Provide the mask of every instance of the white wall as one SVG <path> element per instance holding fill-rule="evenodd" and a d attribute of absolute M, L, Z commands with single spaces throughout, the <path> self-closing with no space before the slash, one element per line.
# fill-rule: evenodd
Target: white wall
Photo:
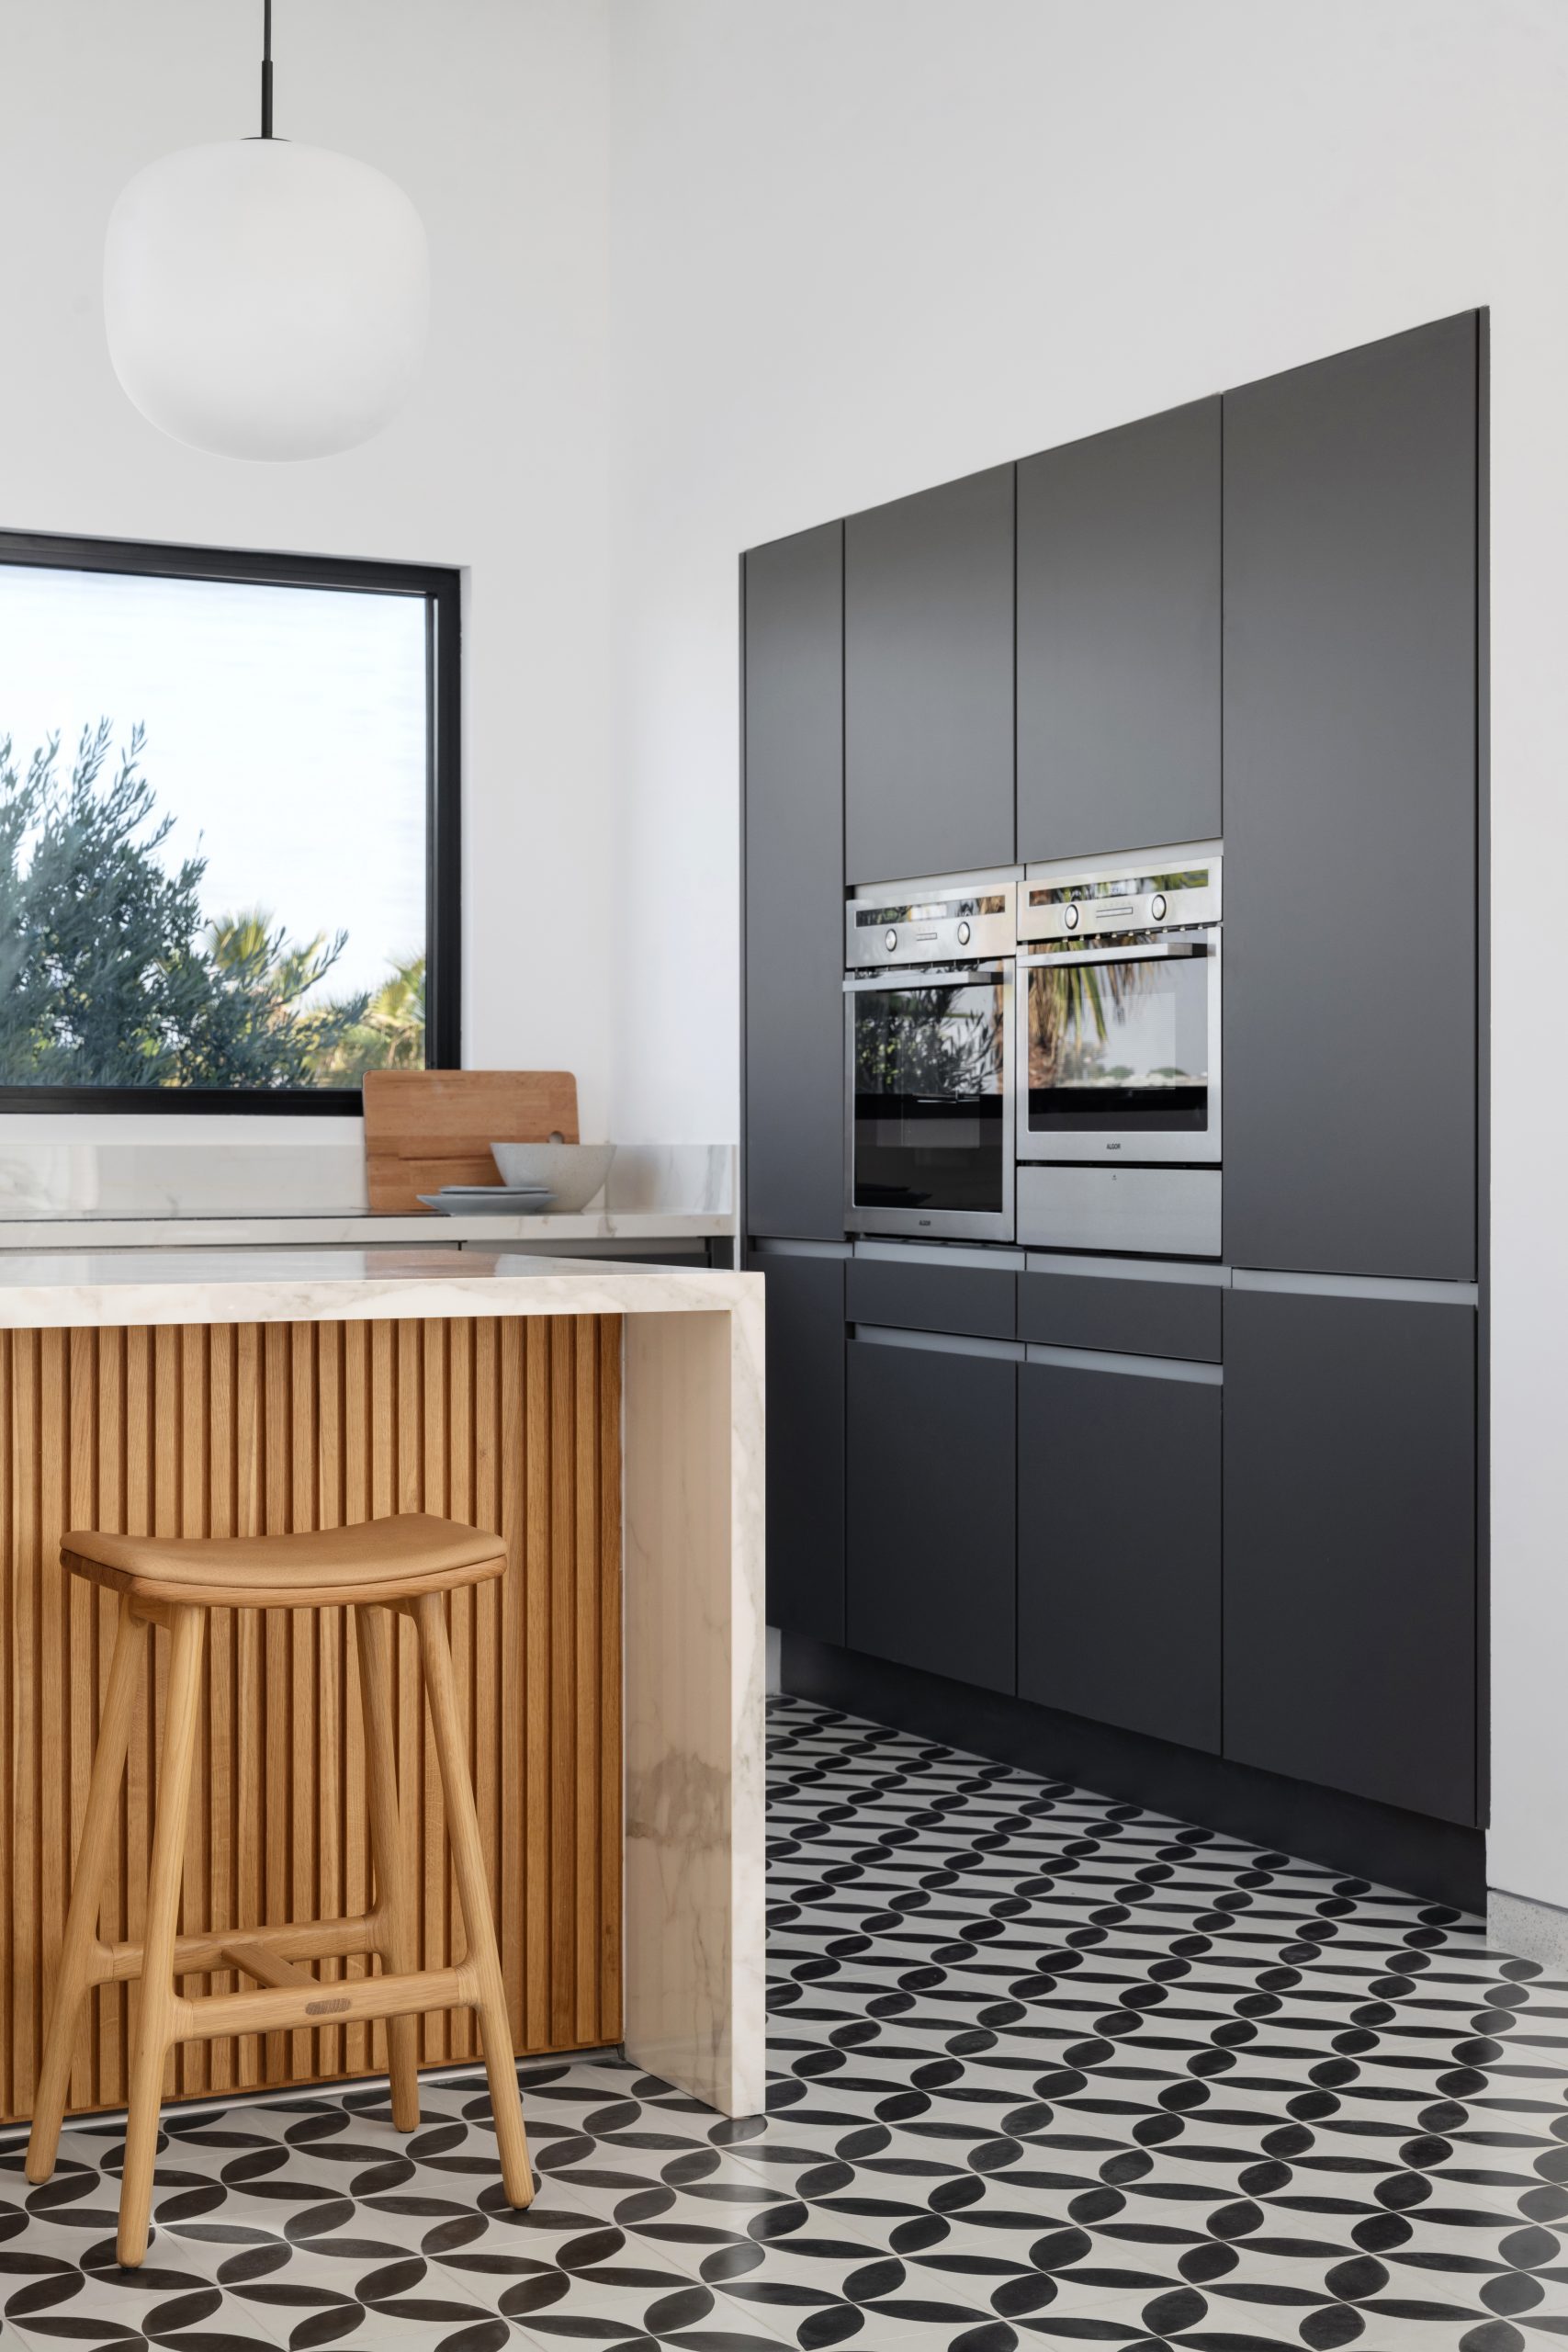
<path fill-rule="evenodd" d="M 583 1134 L 604 1133 L 608 1111 L 608 985 L 600 956 L 585 950 L 585 912 L 601 900 L 608 851 L 605 753 L 605 208 L 603 9 L 584 0 L 282 0 L 274 13 L 278 132 L 362 156 L 397 179 L 423 212 L 433 249 L 434 308 L 430 360 L 408 409 L 379 440 L 342 457 L 296 466 L 234 463 L 183 448 L 148 426 L 119 392 L 104 345 L 100 293 L 103 226 L 118 187 L 140 165 L 170 149 L 254 131 L 259 88 L 260 0 L 0 0 L 0 526 L 433 561 L 467 566 L 465 1059 L 476 1065 L 567 1067 L 579 1072 Z M 5 647 L 0 644 L 0 735 L 5 731 Z"/>
<path fill-rule="evenodd" d="M 1568 339 L 1568 16 L 1556 0 L 612 0 L 613 763 L 621 870 L 614 1018 L 616 1104 L 628 1131 L 685 1138 L 736 1131 L 737 550 L 775 535 L 1480 302 L 1493 305 L 1496 949 L 1494 1880 L 1518 1893 L 1568 1905 L 1568 1772 L 1560 1726 L 1568 1634 L 1562 1477 L 1568 1261 L 1562 1202 L 1568 1143 L 1553 880 L 1568 865 L 1568 448 L 1561 421 Z"/>

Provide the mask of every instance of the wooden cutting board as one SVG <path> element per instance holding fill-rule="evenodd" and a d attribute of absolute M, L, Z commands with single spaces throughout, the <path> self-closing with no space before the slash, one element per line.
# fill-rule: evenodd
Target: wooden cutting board
<path fill-rule="evenodd" d="M 368 1199 L 372 1213 L 429 1214 L 418 1196 L 454 1183 L 495 1185 L 502 1182 L 489 1146 L 495 1141 L 579 1141 L 575 1077 L 564 1071 L 441 1071 L 375 1070 L 366 1073 L 363 1087 Z"/>

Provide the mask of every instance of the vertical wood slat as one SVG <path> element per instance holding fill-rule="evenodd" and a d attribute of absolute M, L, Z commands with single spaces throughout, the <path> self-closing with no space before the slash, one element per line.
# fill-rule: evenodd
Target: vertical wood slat
<path fill-rule="evenodd" d="M 17 1665 L 18 1554 L 13 1537 L 14 1464 L 12 1448 L 0 1446 L 0 1808 L 6 1833 L 0 1837 L 0 1921 L 11 1916 L 15 1881 L 14 1832 L 17 1786 L 15 1728 L 17 1718 L 14 1685 Z M 14 2048 L 13 2008 L 17 1987 L 14 1977 L 6 1998 L 0 2001 L 0 2098 L 9 2109 L 14 2101 L 12 2060 Z M 0 1333 L 0 1426 L 10 1427 L 13 1406 L 13 1334 Z"/>
<path fill-rule="evenodd" d="M 96 1715 L 98 1686 L 95 1669 L 99 1594 L 79 1578 L 72 1578 L 68 1594 L 70 1656 L 82 1668 L 68 1675 L 68 1724 L 69 1815 L 66 1852 L 73 1850 L 82 1830 Z M 71 1525 L 94 1523 L 96 1516 L 96 1334 L 88 1329 L 68 1333 L 71 1430 L 67 1456 L 70 1484 L 64 1515 Z M 96 2054 L 94 2035 L 84 2036 L 73 2064 L 72 2096 L 81 2101 L 90 2095 Z"/>
<path fill-rule="evenodd" d="M 67 1886 L 107 1674 L 114 1610 L 57 1564 L 65 1525 L 212 1535 L 354 1523 L 400 1508 L 441 1511 L 504 1534 L 511 1557 L 503 1578 L 450 1600 L 453 1655 L 518 2052 L 598 2045 L 620 2036 L 620 1326 L 616 1317 L 0 1333 L 0 2121 L 29 2113 L 48 1989 L 58 1965 Z M 187 1928 L 359 1911 L 371 1900 L 357 1681 L 344 1611 L 212 1612 L 182 1913 Z M 395 1708 L 406 1788 L 405 1827 L 426 1964 L 446 1965 L 462 1939 L 414 1656 L 400 1626 Z M 167 2096 L 333 2078 L 384 2068 L 385 2030 L 360 2025 L 186 2047 L 170 2065 Z M 152 1821 L 167 1635 L 151 1641 L 152 1681 L 132 1741 L 103 1932 L 140 1935 Z M 73 2111 L 124 2102 L 135 1992 L 101 1986 L 72 2066 Z M 473 2055 L 472 2022 L 462 2013 L 425 2022 L 421 2063 Z M 185 1989 L 231 1989 L 243 1980 L 217 1973 Z"/>
<path fill-rule="evenodd" d="M 503 1897 L 510 1932 L 502 1939 L 503 1972 L 510 1964 L 517 1973 L 508 1977 L 509 2006 L 528 2046 L 548 2046 L 550 2008 L 548 1911 L 534 1892 L 550 1882 L 549 1800 L 550 1551 L 549 1333 L 547 1323 L 502 1324 L 502 1427 L 511 1429 L 522 1396 L 526 1433 L 525 1461 L 518 1466 L 507 1449 L 502 1476 L 521 1475 L 525 1571 L 520 1587 L 510 1583 L 502 1597 L 503 1713 L 502 1731 L 502 1767 L 521 1750 L 525 1757 L 523 1817 L 503 1843 Z"/>
<path fill-rule="evenodd" d="M 39 1550 L 38 1518 L 39 1459 L 38 1403 L 38 1333 L 17 1332 L 13 1339 L 15 1371 L 13 1409 L 17 1441 L 14 1463 L 11 1538 L 15 1560 L 16 1634 L 13 1681 L 16 1762 L 16 1799 L 11 1828 L 14 1844 L 13 1918 L 33 1921 L 33 1932 L 25 1940 L 13 1933 L 13 1964 L 17 1972 L 13 2019 L 14 2083 L 31 2086 L 40 2053 L 41 1970 L 38 1950 L 40 1905 L 38 1875 L 39 1817 L 37 1759 L 39 1657 L 37 1620 Z"/>
<path fill-rule="evenodd" d="M 343 1326 L 343 1515 L 345 1523 L 360 1522 L 371 1515 L 371 1422 L 369 1391 L 370 1327 L 363 1323 Z M 345 1915 L 357 1916 L 368 1909 L 371 1898 L 363 1731 L 356 1672 L 349 1665 L 351 1645 L 344 1632 L 344 1818 Z M 345 2029 L 341 2061 L 345 2073 L 367 2072 L 372 2068 L 373 2029 L 358 2020 Z M 344 1974 L 355 1979 L 367 1973 L 367 1961 L 356 1955 L 344 1963 Z"/>

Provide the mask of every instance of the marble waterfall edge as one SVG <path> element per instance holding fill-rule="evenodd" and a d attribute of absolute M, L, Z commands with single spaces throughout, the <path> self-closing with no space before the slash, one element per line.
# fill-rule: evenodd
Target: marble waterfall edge
<path fill-rule="evenodd" d="M 693 1316 L 626 1324 L 626 2049 L 650 2071 L 679 2081 L 725 2114 L 761 2112 L 765 2094 L 763 1464 L 762 1309 L 760 1295 L 739 1304 L 727 1319 Z"/>

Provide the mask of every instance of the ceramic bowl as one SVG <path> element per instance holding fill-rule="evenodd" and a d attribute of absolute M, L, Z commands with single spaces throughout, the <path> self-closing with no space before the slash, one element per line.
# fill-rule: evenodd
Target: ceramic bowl
<path fill-rule="evenodd" d="M 505 1185 L 543 1185 L 552 1193 L 551 1211 L 555 1215 L 581 1213 L 603 1189 L 616 1148 L 610 1144 L 583 1144 L 496 1142 L 490 1147 Z"/>

